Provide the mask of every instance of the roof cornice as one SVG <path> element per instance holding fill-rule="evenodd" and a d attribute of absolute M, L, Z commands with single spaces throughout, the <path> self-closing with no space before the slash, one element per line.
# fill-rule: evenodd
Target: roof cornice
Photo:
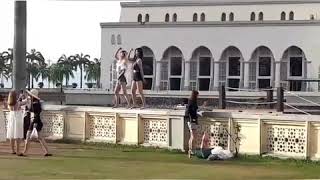
<path fill-rule="evenodd" d="M 320 26 L 320 20 L 302 20 L 286 21 L 282 21 L 279 20 L 275 21 L 245 21 L 223 22 L 219 21 L 205 22 L 151 22 L 143 24 L 142 24 L 135 22 L 119 22 L 113 23 L 115 22 L 107 23 L 100 23 L 101 28 L 170 28 L 175 27 L 173 28 L 190 27 L 255 27 L 276 26 Z"/>
<path fill-rule="evenodd" d="M 179 1 L 173 1 L 160 1 L 140 2 L 121 2 L 121 7 L 162 7 L 183 6 L 224 6 L 229 5 L 227 6 L 236 5 L 259 5 L 280 4 L 307 4 L 320 3 L 320 1 L 318 0 L 302 0 L 282 1 L 247 1 L 245 0 L 237 2 L 219 2 L 201 1 L 197 2 L 191 1 L 187 1 L 183 2 Z"/>

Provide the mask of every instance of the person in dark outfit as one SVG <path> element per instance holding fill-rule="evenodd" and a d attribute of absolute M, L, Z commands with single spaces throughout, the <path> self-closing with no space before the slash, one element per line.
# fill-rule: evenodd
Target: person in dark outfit
<path fill-rule="evenodd" d="M 136 94 L 137 88 L 140 95 L 142 103 L 141 109 L 144 109 L 146 104 L 145 101 L 145 99 L 143 91 L 143 83 L 145 82 L 144 75 L 143 67 L 142 63 L 143 59 L 143 51 L 140 47 L 135 50 L 135 54 L 133 59 L 129 59 L 132 61 L 133 61 L 133 68 L 132 66 L 133 72 L 133 79 L 131 89 L 133 105 L 132 108 L 136 108 L 137 107 L 136 102 Z M 132 51 L 132 48 L 131 51 L 129 53 L 129 58 Z"/>
<path fill-rule="evenodd" d="M 198 109 L 197 101 L 199 93 L 198 91 L 192 91 L 192 93 L 187 105 L 186 110 L 186 115 L 188 120 L 187 124 L 190 132 L 189 144 L 189 148 L 188 155 L 190 159 L 191 157 L 191 156 L 193 148 L 193 144 L 194 138 L 196 134 L 196 130 L 198 125 L 198 117 L 197 113 Z"/>
<path fill-rule="evenodd" d="M 53 155 L 48 153 L 48 148 L 44 138 L 41 136 L 41 132 L 43 125 L 40 114 L 41 114 L 42 110 L 40 99 L 38 96 L 38 91 L 35 89 L 32 90 L 27 92 L 31 98 L 31 105 L 30 112 L 32 113 L 33 117 L 31 118 L 32 120 L 29 127 L 26 140 L 25 143 L 24 153 L 22 154 L 26 154 L 28 150 L 29 143 L 31 134 L 35 127 L 38 133 L 38 137 L 37 140 L 39 141 L 44 152 L 44 156 L 51 156 Z"/>

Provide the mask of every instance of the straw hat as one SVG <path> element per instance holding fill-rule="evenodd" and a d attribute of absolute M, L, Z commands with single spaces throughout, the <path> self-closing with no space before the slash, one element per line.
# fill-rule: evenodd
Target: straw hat
<path fill-rule="evenodd" d="M 40 100 L 39 95 L 39 94 L 38 90 L 34 89 L 30 90 L 32 91 L 26 91 L 29 95 L 39 100 Z"/>

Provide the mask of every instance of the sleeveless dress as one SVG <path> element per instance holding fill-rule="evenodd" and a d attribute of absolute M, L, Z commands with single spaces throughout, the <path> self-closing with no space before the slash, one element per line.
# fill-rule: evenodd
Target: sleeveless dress
<path fill-rule="evenodd" d="M 136 81 L 143 81 L 143 79 L 141 75 L 141 72 L 139 71 L 141 71 L 138 63 L 136 61 L 133 65 L 133 73 L 134 71 L 133 76 L 133 80 Z"/>
<path fill-rule="evenodd" d="M 23 112 L 20 107 L 20 103 L 18 103 L 18 106 L 14 107 L 14 111 L 9 111 L 8 121 L 7 132 L 7 138 L 10 139 L 22 139 L 24 138 L 23 127 Z"/>
<path fill-rule="evenodd" d="M 6 140 L 6 131 L 5 122 L 5 118 L 2 106 L 0 106 L 0 142 L 5 142 Z"/>
<path fill-rule="evenodd" d="M 118 76 L 118 83 L 123 83 L 127 84 L 127 81 L 125 75 L 127 67 L 125 63 L 117 62 L 116 67 L 117 72 Z"/>

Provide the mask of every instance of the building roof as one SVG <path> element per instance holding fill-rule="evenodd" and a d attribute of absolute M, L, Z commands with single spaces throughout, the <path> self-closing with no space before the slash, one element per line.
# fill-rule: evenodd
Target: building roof
<path fill-rule="evenodd" d="M 229 5 L 253 5 L 274 4 L 303 4 L 316 3 L 320 3 L 320 0 L 141 0 L 137 2 L 122 2 L 121 5 L 123 7 L 147 7 L 168 6 L 210 6 Z"/>

